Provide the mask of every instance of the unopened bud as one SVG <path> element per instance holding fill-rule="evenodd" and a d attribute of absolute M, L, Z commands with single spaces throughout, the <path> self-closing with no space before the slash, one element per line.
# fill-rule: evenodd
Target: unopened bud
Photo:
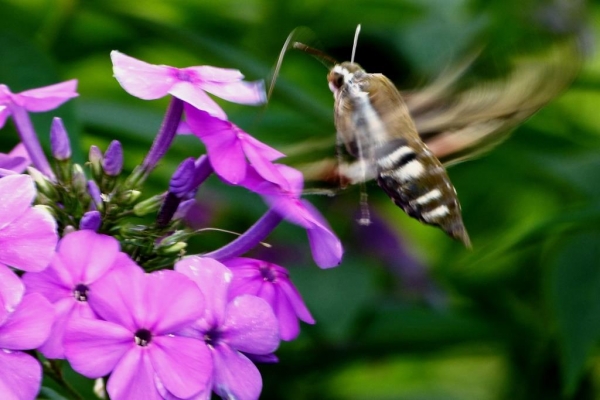
<path fill-rule="evenodd" d="M 87 190 L 91 198 L 92 202 L 97 210 L 101 211 L 104 209 L 104 205 L 101 192 L 98 186 L 95 181 L 91 180 L 87 182 Z"/>
<path fill-rule="evenodd" d="M 79 226 L 80 230 L 92 230 L 97 232 L 101 225 L 102 221 L 101 215 L 99 211 L 87 211 L 82 217 L 80 221 L 80 225 Z"/>
<path fill-rule="evenodd" d="M 80 164 L 74 164 L 72 167 L 72 186 L 76 193 L 81 195 L 87 192 L 87 179 L 84 171 Z"/>
<path fill-rule="evenodd" d="M 64 126 L 61 118 L 55 117 L 52 122 L 50 134 L 50 141 L 51 151 L 54 158 L 60 161 L 68 160 L 71 156 L 71 152 L 70 141 Z"/>
<path fill-rule="evenodd" d="M 187 243 L 185 242 L 177 242 L 169 246 L 157 246 L 156 248 L 156 252 L 161 255 L 170 255 L 179 254 L 187 247 Z"/>
<path fill-rule="evenodd" d="M 105 153 L 102 162 L 102 166 L 105 174 L 112 176 L 117 176 L 121 173 L 123 166 L 123 150 L 121 145 L 119 141 L 113 140 L 110 144 Z"/>
<path fill-rule="evenodd" d="M 165 195 L 161 193 L 160 195 L 156 195 L 136 204 L 133 208 L 134 214 L 137 216 L 143 216 L 152 213 L 157 212 L 163 202 Z"/>
<path fill-rule="evenodd" d="M 101 151 L 96 145 L 91 145 L 89 153 L 89 161 L 91 168 L 92 173 L 92 177 L 100 182 L 102 175 L 102 164 L 103 156 Z"/>
<path fill-rule="evenodd" d="M 59 198 L 58 192 L 50 180 L 46 177 L 38 170 L 33 167 L 28 167 L 27 171 L 33 179 L 36 184 L 37 190 L 48 198 L 52 200 L 58 200 Z"/>

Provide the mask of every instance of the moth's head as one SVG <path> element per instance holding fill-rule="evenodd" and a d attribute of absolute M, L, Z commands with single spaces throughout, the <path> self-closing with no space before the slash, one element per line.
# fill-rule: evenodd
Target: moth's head
<path fill-rule="evenodd" d="M 362 74 L 366 72 L 356 63 L 350 62 L 343 62 L 343 63 L 335 65 L 330 71 L 328 75 L 328 80 L 331 91 L 335 93 L 341 88 L 353 79 L 357 74 Z"/>

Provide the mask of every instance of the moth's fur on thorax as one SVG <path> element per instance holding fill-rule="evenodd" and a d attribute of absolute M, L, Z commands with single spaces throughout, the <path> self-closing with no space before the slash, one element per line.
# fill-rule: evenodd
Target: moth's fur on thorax
<path fill-rule="evenodd" d="M 395 86 L 383 75 L 366 73 L 359 65 L 351 62 L 334 65 L 328 76 L 329 85 L 335 96 L 335 123 L 340 140 L 344 143 L 348 152 L 358 159 L 358 167 L 348 167 L 339 171 L 346 179 L 354 183 L 376 177 L 378 183 L 394 202 L 410 216 L 428 224 L 440 226 L 447 234 L 469 246 L 470 242 L 462 220 L 459 204 L 456 193 L 443 166 L 421 140 L 404 101 Z"/>

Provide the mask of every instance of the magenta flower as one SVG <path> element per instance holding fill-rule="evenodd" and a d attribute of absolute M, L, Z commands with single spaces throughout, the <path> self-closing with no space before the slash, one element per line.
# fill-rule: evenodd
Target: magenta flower
<path fill-rule="evenodd" d="M 175 396 L 182 398 L 189 398 L 206 389 L 212 372 L 212 365 L 209 351 L 201 340 L 175 335 L 201 317 L 204 312 L 204 297 L 195 283 L 181 274 L 167 270 L 146 275 L 139 267 L 130 271 L 120 269 L 112 271 L 96 283 L 94 289 L 96 295 L 89 299 L 91 309 L 104 320 L 78 318 L 70 320 L 66 328 L 64 343 L 66 357 L 75 371 L 91 378 L 97 378 L 111 374 L 106 388 L 111 399 L 162 399 L 158 388 L 167 390 Z"/>
<path fill-rule="evenodd" d="M 13 149 L 10 153 L 6 154 L 0 153 L 0 178 L 7 175 L 20 174 L 30 165 L 31 161 L 27 152 L 25 148 L 22 143 L 18 143 Z"/>
<path fill-rule="evenodd" d="M 188 336 L 201 339 L 212 356 L 214 371 L 211 379 L 213 391 L 224 399 L 253 400 L 258 398 L 262 389 L 262 379 L 257 368 L 244 353 L 262 355 L 268 355 L 275 351 L 279 343 L 277 320 L 268 304 L 257 296 L 243 295 L 228 301 L 228 288 L 233 275 L 224 265 L 213 259 L 194 256 L 186 258 L 176 263 L 175 269 L 195 281 L 204 294 L 207 301 L 205 314 L 190 328 L 181 333 Z M 210 393 L 208 389 L 199 398 L 210 398 Z"/>
<path fill-rule="evenodd" d="M 246 157 L 261 176 L 268 181 L 284 186 L 288 183 L 271 161 L 284 157 L 284 154 L 257 140 L 229 121 L 213 117 L 208 113 L 186 104 L 185 108 L 188 124 L 194 134 L 202 140 L 206 147 L 208 156 L 211 164 L 216 173 L 223 179 L 232 184 L 237 184 L 245 178 L 247 167 Z"/>
<path fill-rule="evenodd" d="M 28 112 L 44 112 L 56 108 L 71 98 L 78 96 L 76 90 L 77 80 L 69 80 L 61 83 L 30 90 L 15 94 L 11 92 L 6 85 L 0 85 L 0 128 L 3 127 L 8 116 L 12 116 L 14 122 L 22 142 L 30 156 L 33 165 L 48 177 L 53 177 L 52 171 L 42 149 L 28 114 Z"/>
<path fill-rule="evenodd" d="M 265 261 L 247 258 L 234 258 L 223 262 L 234 273 L 229 289 L 229 300 L 244 294 L 255 295 L 267 301 L 273 310 L 278 320 L 281 339 L 287 341 L 295 339 L 298 335 L 300 330 L 298 319 L 310 324 L 315 324 L 314 320 L 304 303 L 299 292 L 290 280 L 288 271 L 282 267 Z"/>
<path fill-rule="evenodd" d="M 244 104 L 260 104 L 265 102 L 266 98 L 263 82 L 246 82 L 242 80 L 244 76 L 237 70 L 220 68 L 208 66 L 200 66 L 184 68 L 177 68 L 164 65 L 153 65 L 128 56 L 116 51 L 111 51 L 114 75 L 121 85 L 129 94 L 145 100 L 157 99 L 169 94 L 184 101 L 199 109 L 205 110 L 215 117 L 226 119 L 226 115 L 219 105 L 207 95 L 205 91 L 229 101 Z"/>
<path fill-rule="evenodd" d="M 36 194 L 35 186 L 31 177 L 27 175 L 10 175 L 0 179 L 0 268 L 12 267 L 26 271 L 40 271 L 46 268 L 54 254 L 58 236 L 56 230 L 56 223 L 52 217 L 46 210 L 31 206 Z"/>
<path fill-rule="evenodd" d="M 119 251 L 119 242 L 112 237 L 99 234 L 91 230 L 82 230 L 68 234 L 59 242 L 58 249 L 48 268 L 41 272 L 35 273 L 27 273 L 22 277 L 28 293 L 38 293 L 46 297 L 54 306 L 56 313 L 56 319 L 49 339 L 40 347 L 40 351 L 48 358 L 64 358 L 63 338 L 66 325 L 71 319 L 80 318 L 98 318 L 89 305 L 90 298 L 96 296 L 95 283 L 104 276 L 116 269 L 127 271 L 140 268 L 125 254 Z"/>
<path fill-rule="evenodd" d="M 289 189 L 265 180 L 249 165 L 245 180 L 239 184 L 261 195 L 274 211 L 289 221 L 306 229 L 313 257 L 318 266 L 322 268 L 329 268 L 339 265 L 343 251 L 341 243 L 331 229 L 327 222 L 313 205 L 307 201 L 300 198 L 303 188 L 303 177 L 299 171 L 284 165 L 275 164 L 279 171 L 287 180 Z"/>
<path fill-rule="evenodd" d="M 12 399 L 35 399 L 40 387 L 42 378 L 42 370 L 38 361 L 30 355 L 23 352 L 23 350 L 31 350 L 36 348 L 48 338 L 54 317 L 52 305 L 42 296 L 38 294 L 31 294 L 23 296 L 24 288 L 17 276 L 7 268 L 2 268 L 0 272 L 0 302 L 2 314 L 0 321 L 0 390 L 3 398 Z"/>

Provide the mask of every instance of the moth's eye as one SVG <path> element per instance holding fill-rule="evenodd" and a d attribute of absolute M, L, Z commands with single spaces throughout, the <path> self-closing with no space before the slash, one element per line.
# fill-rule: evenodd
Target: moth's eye
<path fill-rule="evenodd" d="M 340 74 L 335 77 L 334 85 L 338 88 L 340 88 L 344 83 L 344 76 Z"/>

